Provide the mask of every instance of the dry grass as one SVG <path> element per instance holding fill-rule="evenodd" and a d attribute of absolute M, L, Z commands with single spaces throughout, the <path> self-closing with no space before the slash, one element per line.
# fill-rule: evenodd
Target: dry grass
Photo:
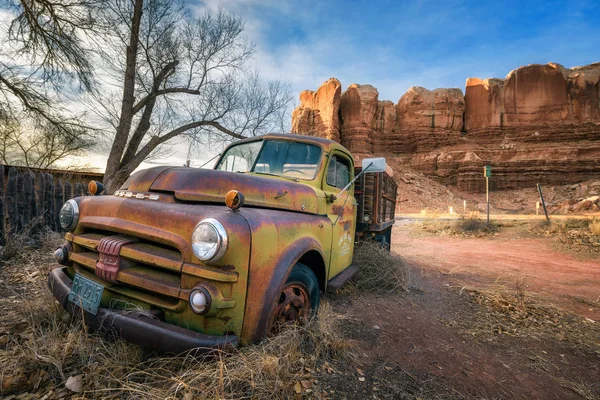
<path fill-rule="evenodd" d="M 8 235 L 4 246 L 0 246 L 0 260 L 9 260 L 13 258 L 18 257 L 29 250 L 37 248 L 54 249 L 64 242 L 60 234 L 51 230 L 46 227 L 40 228 L 39 218 L 33 221 L 21 232 Z"/>
<path fill-rule="evenodd" d="M 600 219 L 596 219 L 594 216 L 594 219 L 589 223 L 589 227 L 592 234 L 592 235 L 599 236 L 600 236 Z"/>
<path fill-rule="evenodd" d="M 421 215 L 426 216 L 433 219 L 437 218 L 441 215 L 441 211 L 437 209 L 432 209 L 428 207 L 422 209 L 420 213 Z"/>
<path fill-rule="evenodd" d="M 81 379 L 83 395 L 94 398 L 170 399 L 181 398 L 187 399 L 204 398 L 235 399 L 250 398 L 271 399 L 288 398 L 308 393 L 318 393 L 320 389 L 318 378 L 321 374 L 333 373 L 336 363 L 353 361 L 351 343 L 341 335 L 340 324 L 344 317 L 334 311 L 326 301 L 322 301 L 318 316 L 303 327 L 289 327 L 280 334 L 255 345 L 242 348 L 232 353 L 217 353 L 216 357 L 210 360 L 192 356 L 166 357 L 145 353 L 138 347 L 119 339 L 85 333 L 80 323 L 73 323 L 66 312 L 55 302 L 44 282 L 51 265 L 45 249 L 36 261 L 24 266 L 22 287 L 13 284 L 12 292 L 16 295 L 2 321 L 8 325 L 0 328 L 0 336 L 9 336 L 4 349 L 0 348 L 0 396 L 25 391 L 35 391 L 40 397 L 47 393 L 52 398 L 72 394 L 64 385 L 69 377 Z M 29 252 L 28 259 L 35 258 Z"/>
<path fill-rule="evenodd" d="M 258 345 L 243 348 L 232 354 L 218 353 L 215 360 L 207 360 L 194 357 L 156 358 L 150 359 L 125 370 L 122 376 L 114 377 L 109 368 L 99 373 L 107 378 L 109 387 L 114 387 L 120 397 L 154 399 L 181 398 L 223 398 L 239 399 L 246 398 L 269 399 L 291 398 L 297 394 L 318 391 L 318 375 L 327 371 L 333 361 L 348 358 L 349 342 L 341 338 L 338 329 L 339 316 L 332 312 L 328 304 L 323 303 L 318 318 L 311 321 L 307 327 L 292 327 Z"/>
<path fill-rule="evenodd" d="M 430 219 L 426 219 L 420 224 L 414 226 L 418 227 L 421 230 L 430 233 L 444 235 L 452 235 L 453 229 L 455 222 L 448 220 Z"/>
<path fill-rule="evenodd" d="M 464 327 L 470 334 L 484 338 L 504 336 L 527 337 L 539 340 L 550 339 L 569 344 L 576 353 L 581 351 L 600 356 L 600 344 L 597 339 L 600 335 L 600 326 L 593 321 L 572 313 L 542 303 L 532 294 L 526 291 L 526 283 L 522 280 L 517 280 L 510 283 L 503 284 L 498 282 L 486 289 L 467 287 L 461 287 L 459 293 L 473 303 L 484 307 L 477 311 L 474 324 Z"/>
<path fill-rule="evenodd" d="M 563 234 L 573 230 L 581 229 L 585 229 L 588 225 L 588 221 L 584 219 L 568 218 L 569 219 L 552 220 L 549 222 L 544 220 L 542 221 L 531 223 L 530 230 L 535 233 L 546 234 L 546 235 L 555 234 Z"/>
<path fill-rule="evenodd" d="M 455 226 L 455 230 L 460 233 L 467 234 L 495 234 L 499 229 L 498 225 L 490 221 L 490 223 L 478 218 L 462 218 L 458 220 Z"/>
<path fill-rule="evenodd" d="M 600 220 L 594 219 L 592 220 L 570 218 L 566 220 L 553 220 L 549 223 L 545 221 L 536 223 L 530 225 L 530 232 L 536 236 L 553 237 L 557 237 L 558 247 L 561 251 L 565 251 L 595 257 L 600 253 Z"/>
<path fill-rule="evenodd" d="M 559 379 L 558 381 L 561 386 L 570 390 L 579 395 L 582 399 L 587 400 L 600 400 L 600 382 L 593 385 L 586 384 L 581 382 L 579 383 L 567 380 L 568 379 Z"/>
<path fill-rule="evenodd" d="M 355 277 L 347 286 L 347 290 L 354 292 L 361 291 L 359 292 L 381 293 L 403 291 L 407 290 L 409 276 L 406 264 L 402 257 L 394 253 L 392 253 L 380 244 L 371 240 L 356 243 L 354 252 L 353 263 L 358 266 L 358 271 Z"/>
<path fill-rule="evenodd" d="M 494 222 L 488 223 L 482 219 L 474 217 L 462 217 L 458 220 L 438 220 L 436 219 L 426 220 L 417 227 L 425 232 L 443 236 L 483 237 L 495 235 L 499 230 L 500 226 Z"/>

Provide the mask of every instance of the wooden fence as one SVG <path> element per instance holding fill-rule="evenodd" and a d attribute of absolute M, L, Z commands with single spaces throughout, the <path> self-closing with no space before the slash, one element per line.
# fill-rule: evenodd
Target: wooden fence
<path fill-rule="evenodd" d="M 10 166 L 5 183 L 5 167 L 0 164 L 0 246 L 4 246 L 9 235 L 28 233 L 33 235 L 46 228 L 59 232 L 63 231 L 59 222 L 59 212 L 65 201 L 71 198 L 86 195 L 88 190 L 84 183 L 75 179 L 69 179 L 63 175 L 62 179 L 45 172 L 35 172 L 28 169 Z"/>

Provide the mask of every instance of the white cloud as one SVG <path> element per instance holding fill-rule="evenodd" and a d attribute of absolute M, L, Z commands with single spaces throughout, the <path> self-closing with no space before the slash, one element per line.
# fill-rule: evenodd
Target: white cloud
<path fill-rule="evenodd" d="M 506 31 L 506 24 L 526 23 L 523 14 L 534 13 L 532 7 L 509 11 L 510 6 L 492 2 L 485 5 L 453 0 L 442 3 L 423 1 L 408 4 L 398 3 L 391 15 L 381 15 L 379 19 L 391 18 L 394 23 L 386 25 L 387 30 L 359 19 L 346 20 L 336 13 L 335 7 L 347 6 L 344 2 L 331 7 L 335 10 L 327 9 L 328 2 L 311 1 L 297 2 L 249 0 L 226 1 L 210 0 L 203 5 L 214 10 L 221 5 L 227 10 L 241 15 L 246 22 L 246 34 L 258 46 L 253 64 L 266 79 L 278 79 L 291 83 L 296 98 L 304 89 L 314 90 L 323 82 L 334 75 L 346 87 L 352 83 L 371 84 L 379 89 L 380 99 L 387 99 L 397 102 L 410 86 L 421 86 L 431 89 L 442 87 L 457 87 L 464 91 L 466 79 L 470 77 L 503 77 L 511 70 L 525 64 L 553 62 L 568 64 L 583 64 L 595 61 L 588 58 L 595 41 L 600 46 L 598 27 L 588 27 L 580 23 L 581 14 L 574 10 L 560 18 L 558 24 L 536 26 L 521 33 Z M 286 26 L 296 27 L 300 34 L 273 41 L 273 35 L 278 35 L 276 28 L 283 19 Z M 386 8 L 379 3 L 371 7 Z M 364 5 L 366 13 L 371 5 Z"/>

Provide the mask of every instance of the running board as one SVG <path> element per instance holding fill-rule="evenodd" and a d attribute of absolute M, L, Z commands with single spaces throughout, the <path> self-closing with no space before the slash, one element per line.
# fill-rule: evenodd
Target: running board
<path fill-rule="evenodd" d="M 350 266 L 340 273 L 333 278 L 328 281 L 327 288 L 328 291 L 335 291 L 341 287 L 347 282 L 357 273 L 358 269 L 357 265 L 351 264 Z"/>

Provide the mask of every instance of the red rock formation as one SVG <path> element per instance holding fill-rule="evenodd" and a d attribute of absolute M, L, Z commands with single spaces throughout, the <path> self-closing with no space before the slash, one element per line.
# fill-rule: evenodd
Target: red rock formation
<path fill-rule="evenodd" d="M 356 154 L 374 153 L 386 155 L 446 184 L 455 185 L 461 190 L 480 191 L 485 190 L 482 167 L 491 164 L 493 173 L 490 183 L 492 189 L 511 189 L 534 187 L 536 183 L 559 185 L 600 177 L 600 63 L 569 69 L 551 63 L 544 65 L 529 65 L 512 70 L 504 79 L 467 79 L 464 98 L 460 89 L 437 89 L 432 91 L 419 87 L 411 87 L 395 105 L 389 101 L 379 101 L 377 91 L 373 86 L 352 84 L 342 95 L 339 81 L 330 78 L 317 92 L 301 92 L 301 105 L 293 113 L 293 132 L 335 138 Z"/>
<path fill-rule="evenodd" d="M 596 63 L 586 66 L 572 68 L 568 76 L 568 82 L 569 94 L 571 99 L 572 113 L 573 117 L 580 123 L 587 122 L 600 122 L 600 63 Z"/>
<path fill-rule="evenodd" d="M 515 69 L 506 76 L 503 91 L 503 100 L 504 120 L 501 126 L 515 126 L 520 127 L 534 125 L 543 125 L 572 122 L 569 110 L 569 101 L 567 80 L 569 71 L 559 64 L 550 63 L 545 65 L 531 65 Z"/>
<path fill-rule="evenodd" d="M 398 103 L 397 110 L 398 122 L 400 129 L 406 130 L 422 128 L 443 129 L 459 131 L 463 128 L 463 116 L 465 104 L 463 95 L 461 89 L 438 89 L 431 91 L 421 87 L 411 87 L 400 99 Z"/>
<path fill-rule="evenodd" d="M 501 127 L 503 124 L 503 91 L 504 81 L 500 79 L 496 79 L 492 78 L 483 80 L 478 78 L 470 78 L 466 80 L 465 101 L 465 129 L 468 131 L 492 127 Z"/>
<path fill-rule="evenodd" d="M 395 104 L 391 101 L 387 100 L 382 101 L 378 101 L 376 110 L 375 117 L 372 123 L 372 129 L 376 132 L 380 134 L 393 131 L 397 120 L 397 113 Z"/>
<path fill-rule="evenodd" d="M 342 143 L 354 152 L 361 153 L 367 152 L 371 150 L 372 140 L 372 126 L 378 106 L 378 91 L 372 85 L 365 85 L 351 84 L 342 95 L 340 104 L 341 124 L 341 131 Z"/>
<path fill-rule="evenodd" d="M 300 97 L 301 104 L 295 109 L 292 115 L 292 132 L 297 132 L 308 135 L 324 137 L 333 140 L 340 141 L 339 108 L 341 96 L 341 83 L 336 78 L 329 78 L 316 92 L 308 90 L 301 92 Z"/>

